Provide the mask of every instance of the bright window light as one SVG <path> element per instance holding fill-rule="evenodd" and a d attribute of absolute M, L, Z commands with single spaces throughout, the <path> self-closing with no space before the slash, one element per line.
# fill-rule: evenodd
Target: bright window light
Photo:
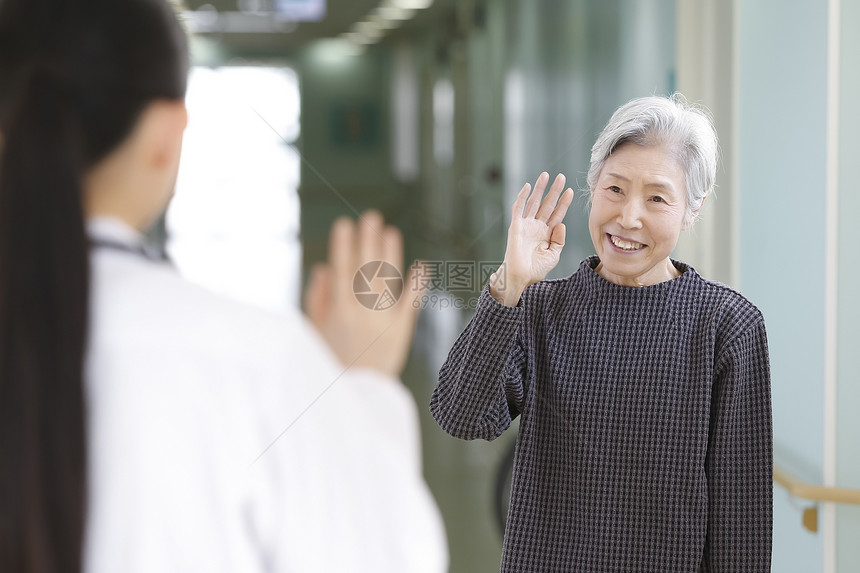
<path fill-rule="evenodd" d="M 300 170 L 300 156 L 292 144 L 299 135 L 299 93 L 297 76 L 290 68 L 226 67 L 215 69 L 196 67 L 191 72 L 186 100 L 189 116 L 175 196 L 167 213 L 167 253 L 187 279 L 220 293 L 263 308 L 281 310 L 299 303 L 301 248 L 299 238 L 299 201 L 297 193 Z"/>

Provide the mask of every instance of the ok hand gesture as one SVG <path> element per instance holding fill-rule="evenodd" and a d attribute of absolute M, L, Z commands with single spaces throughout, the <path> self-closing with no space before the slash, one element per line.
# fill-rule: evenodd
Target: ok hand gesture
<path fill-rule="evenodd" d="M 501 303 L 510 306 L 516 306 L 526 287 L 542 280 L 558 263 L 565 240 L 566 229 L 562 221 L 572 201 L 574 194 L 571 188 L 564 190 L 565 178 L 562 173 L 557 176 L 545 198 L 543 194 L 549 179 L 548 173 L 544 172 L 538 177 L 533 193 L 528 182 L 519 192 L 513 205 L 511 224 L 509 228 L 504 264 L 490 279 L 490 294 Z"/>

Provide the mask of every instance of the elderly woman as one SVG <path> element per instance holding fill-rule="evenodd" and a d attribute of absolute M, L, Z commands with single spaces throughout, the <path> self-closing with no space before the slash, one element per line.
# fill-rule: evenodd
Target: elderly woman
<path fill-rule="evenodd" d="M 692 224 L 714 184 L 717 159 L 717 137 L 707 116 L 677 95 L 668 98 L 650 97 L 632 101 L 616 111 L 594 145 L 587 179 L 591 198 L 589 229 L 596 252 L 568 279 L 542 280 L 557 263 L 565 241 L 564 217 L 574 195 L 560 174 L 542 200 L 549 176 L 543 172 L 531 193 L 527 183 L 515 199 L 504 264 L 491 278 L 472 319 L 455 344 L 441 370 L 430 408 L 446 432 L 463 439 L 496 439 L 520 416 L 511 501 L 501 564 L 501 571 L 627 572 L 770 571 L 772 511 L 772 433 L 769 364 L 764 320 L 758 309 L 734 289 L 702 278 L 692 267 L 670 258 L 681 231 Z"/>

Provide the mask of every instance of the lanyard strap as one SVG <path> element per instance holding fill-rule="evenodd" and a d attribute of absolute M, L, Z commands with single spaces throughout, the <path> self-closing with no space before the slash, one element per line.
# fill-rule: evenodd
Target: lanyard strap
<path fill-rule="evenodd" d="M 93 247 L 109 249 L 117 251 L 122 251 L 144 257 L 148 259 L 154 259 L 141 245 L 130 245 L 119 242 L 97 239 L 90 242 Z"/>

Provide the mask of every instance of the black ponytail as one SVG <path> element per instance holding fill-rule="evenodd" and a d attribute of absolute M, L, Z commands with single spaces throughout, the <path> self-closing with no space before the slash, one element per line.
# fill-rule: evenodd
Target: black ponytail
<path fill-rule="evenodd" d="M 86 448 L 82 373 L 87 316 L 89 271 L 80 186 L 82 170 L 80 130 L 66 110 L 64 88 L 46 71 L 35 69 L 6 129 L 0 166 L 0 381 L 0 448 L 3 470 L 0 474 L 0 561 L 3 571 L 77 571 L 80 567 L 85 505 Z"/>
<path fill-rule="evenodd" d="M 163 0 L 0 0 L 0 572 L 80 572 L 87 503 L 86 398 L 84 367 L 87 336 L 89 285 L 88 245 L 84 224 L 82 180 L 89 169 L 125 139 L 145 105 L 155 99 L 184 98 L 187 63 L 185 40 L 173 13 Z"/>

